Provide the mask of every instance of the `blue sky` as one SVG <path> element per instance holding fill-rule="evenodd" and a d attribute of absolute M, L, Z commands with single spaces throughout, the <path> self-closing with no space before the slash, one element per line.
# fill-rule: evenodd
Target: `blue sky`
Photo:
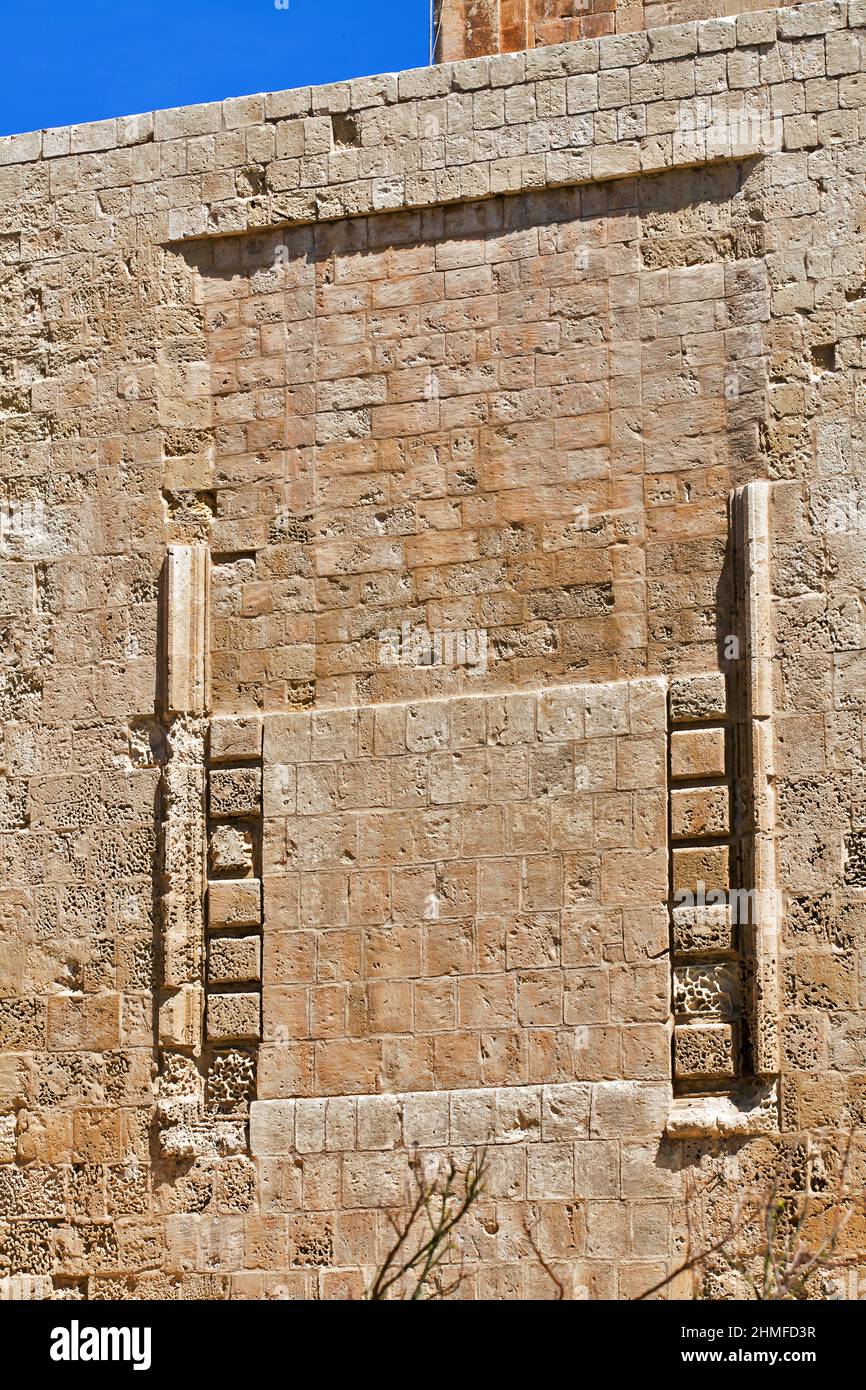
<path fill-rule="evenodd" d="M 0 92 L 0 134 L 60 125 L 425 65 L 429 59 L 429 0 L 288 0 L 288 8 L 277 8 L 277 0 L 0 0 L 0 46 L 4 55 Z"/>

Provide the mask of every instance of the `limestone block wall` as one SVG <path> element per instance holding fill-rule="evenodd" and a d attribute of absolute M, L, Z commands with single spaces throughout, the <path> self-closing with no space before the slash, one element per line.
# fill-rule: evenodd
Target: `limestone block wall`
<path fill-rule="evenodd" d="M 863 4 L 823 3 L 699 20 L 404 73 L 0 139 L 0 625 L 0 1290 L 4 1297 L 358 1297 L 387 1246 L 388 1213 L 404 1200 L 408 1156 L 492 1147 L 491 1187 L 464 1240 L 468 1296 L 550 1296 L 525 1235 L 527 1222 L 572 1295 L 631 1297 L 662 1277 L 683 1245 L 683 1198 L 693 1181 L 807 1183 L 807 1130 L 864 1118 L 863 871 Z M 700 885 L 754 895 L 745 918 L 675 900 Z"/>
<path fill-rule="evenodd" d="M 740 14 L 762 7 L 745 0 L 664 0 L 663 4 L 649 0 L 435 0 L 434 39 L 438 61 L 451 61 L 497 53 L 504 53 L 618 33 L 630 33 L 661 26 Z"/>
<path fill-rule="evenodd" d="M 495 53 L 513 52 L 546 44 L 566 42 L 615 32 L 619 10 L 624 9 L 611 0 L 538 0 L 452 0 L 441 0 L 436 9 L 435 32 L 439 61 L 449 61 Z M 642 6 L 638 6 L 637 15 L 642 15 Z"/>
<path fill-rule="evenodd" d="M 264 1043 L 259 1080 L 260 1097 L 299 1095 L 418 1091 L 611 1078 L 666 1080 L 669 1072 L 666 809 L 666 711 L 664 683 L 639 681 L 630 684 L 556 687 L 537 694 L 472 697 L 273 717 L 266 720 L 266 825 Z"/>
<path fill-rule="evenodd" d="M 713 177 L 676 175 L 461 204 L 453 208 L 193 244 L 185 253 L 198 273 L 213 391 L 212 461 L 176 459 L 173 480 L 211 484 L 200 496 L 214 510 L 212 662 L 215 704 L 226 709 L 367 701 L 452 690 L 534 685 L 570 672 L 597 679 L 654 671 L 714 668 L 720 633 L 730 627 L 730 567 L 726 561 L 728 495 L 734 482 L 760 467 L 757 426 L 764 369 L 756 334 L 767 311 L 767 280 L 748 222 L 751 175 L 741 164 L 722 164 Z M 725 389 L 737 370 L 744 371 L 743 394 Z"/>

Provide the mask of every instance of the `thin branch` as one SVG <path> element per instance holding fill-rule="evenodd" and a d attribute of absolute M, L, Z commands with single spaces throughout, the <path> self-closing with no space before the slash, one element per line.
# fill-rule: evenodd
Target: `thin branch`
<path fill-rule="evenodd" d="M 535 1257 L 542 1269 L 555 1286 L 557 1291 L 554 1301 L 562 1301 L 565 1297 L 565 1287 L 562 1281 L 550 1265 L 536 1242 L 535 1236 L 529 1221 L 525 1219 L 523 1225 L 523 1229 Z"/>
<path fill-rule="evenodd" d="M 743 1198 L 739 1198 L 736 1203 L 734 1215 L 729 1226 L 722 1237 L 708 1248 L 686 1258 L 679 1266 L 650 1288 L 638 1295 L 633 1301 L 641 1301 L 650 1297 L 671 1283 L 680 1276 L 698 1267 L 713 1255 L 722 1251 L 736 1234 L 742 1223 Z"/>
<path fill-rule="evenodd" d="M 680 1276 L 707 1263 L 718 1255 L 730 1269 L 744 1278 L 757 1301 L 802 1299 L 808 1296 L 808 1281 L 819 1269 L 840 1269 L 863 1265 L 864 1253 L 838 1257 L 837 1248 L 855 1205 L 847 1183 L 853 1145 L 853 1130 L 847 1137 L 829 1205 L 832 1218 L 828 1232 L 813 1246 L 808 1239 L 808 1227 L 814 1204 L 814 1151 L 809 1152 L 803 1196 L 795 1210 L 789 1214 L 792 1201 L 781 1196 L 777 1179 L 766 1192 L 746 1191 L 739 1197 L 732 1217 L 723 1235 L 709 1247 L 693 1252 L 690 1201 L 687 1205 L 687 1258 L 671 1273 L 637 1298 L 648 1298 Z M 753 1240 L 731 1247 L 745 1236 L 750 1225 L 760 1233 Z M 755 1262 L 760 1260 L 760 1274 L 755 1273 Z"/>
<path fill-rule="evenodd" d="M 389 1221 L 397 1238 L 385 1258 L 367 1295 L 368 1300 L 385 1300 L 392 1290 L 409 1276 L 414 1278 L 414 1285 L 408 1296 L 413 1301 L 423 1298 L 435 1272 L 453 1251 L 452 1233 L 482 1193 L 487 1164 L 486 1149 L 470 1157 L 462 1173 L 451 1158 L 444 1179 L 441 1173 L 431 1180 L 426 1177 L 419 1159 L 412 1163 L 417 1193 L 402 1223 L 389 1214 Z M 459 1286 L 465 1276 L 462 1272 L 448 1292 Z"/>

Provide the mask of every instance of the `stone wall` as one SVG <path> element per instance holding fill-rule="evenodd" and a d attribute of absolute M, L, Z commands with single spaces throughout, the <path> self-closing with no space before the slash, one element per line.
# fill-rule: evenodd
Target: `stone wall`
<path fill-rule="evenodd" d="M 763 7 L 748 0 L 664 0 L 663 4 L 649 0 L 437 0 L 434 23 L 434 38 L 439 61 L 449 61 L 515 51 L 620 33 L 631 33 L 657 27 L 746 13 Z"/>
<path fill-rule="evenodd" d="M 7 332 L 0 399 L 0 716 L 0 1287 L 5 1297 L 359 1297 L 386 1250 L 412 1156 L 492 1150 L 489 1190 L 463 1237 L 467 1296 L 551 1296 L 527 1229 L 573 1296 L 630 1298 L 662 1277 L 684 1244 L 684 1197 L 702 1180 L 807 1182 L 809 1129 L 864 1119 L 862 613 L 864 6 L 824 1 L 387 75 L 0 140 L 0 321 Z M 679 903 L 701 886 L 753 894 L 744 918 Z"/>
<path fill-rule="evenodd" d="M 718 634 L 730 625 L 726 562 L 727 498 L 733 483 L 760 469 L 757 424 L 764 370 L 755 335 L 766 312 L 767 280 L 746 221 L 752 186 L 748 169 L 730 162 L 712 176 L 677 175 L 470 203 L 413 217 L 357 219 L 313 229 L 194 244 L 187 253 L 200 276 L 207 358 L 214 365 L 213 462 L 175 462 L 172 472 L 213 488 L 213 689 L 217 707 L 370 701 L 453 690 L 521 686 L 576 672 L 595 679 L 715 666 Z M 444 632 L 464 635 L 451 660 L 411 660 L 411 648 Z M 732 399 L 725 386 L 737 366 L 750 373 L 743 395 Z M 707 240 L 695 265 L 696 234 Z"/>

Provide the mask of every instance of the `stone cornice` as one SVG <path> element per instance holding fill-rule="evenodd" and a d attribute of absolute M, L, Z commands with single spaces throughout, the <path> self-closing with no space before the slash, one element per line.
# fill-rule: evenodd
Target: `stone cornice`
<path fill-rule="evenodd" d="M 26 207 L 28 230 L 53 224 L 49 205 L 70 194 L 98 193 L 104 238 L 94 247 L 91 220 L 85 246 L 65 218 L 57 238 L 40 245 L 33 259 L 109 246 L 128 217 L 147 218 L 146 241 L 167 242 L 414 209 L 544 188 L 585 184 L 798 147 L 792 123 L 809 108 L 803 94 L 821 48 L 820 76 L 839 83 L 839 108 L 860 106 L 866 86 L 863 76 L 845 60 L 846 30 L 866 26 L 866 0 L 824 2 L 685 24 L 316 87 L 243 98 L 0 138 L 0 188 L 5 206 L 2 231 L 22 231 L 19 208 Z M 107 190 L 129 190 L 128 207 Z"/>

